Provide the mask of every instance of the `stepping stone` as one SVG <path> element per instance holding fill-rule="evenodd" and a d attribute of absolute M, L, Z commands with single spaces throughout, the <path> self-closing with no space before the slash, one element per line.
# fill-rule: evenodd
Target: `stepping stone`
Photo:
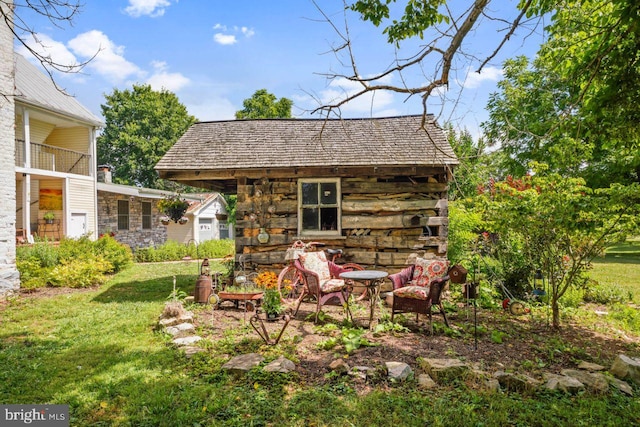
<path fill-rule="evenodd" d="M 403 362 L 389 361 L 390 362 L 385 362 L 388 373 L 388 378 L 392 381 L 400 382 L 405 380 L 413 375 L 413 371 L 409 365 Z"/>
<path fill-rule="evenodd" d="M 234 373 L 245 373 L 257 366 L 264 361 L 264 357 L 256 353 L 250 353 L 234 357 L 222 366 L 222 369 L 230 371 Z"/>
<path fill-rule="evenodd" d="M 177 338 L 173 340 L 173 343 L 178 346 L 188 346 L 194 344 L 203 339 L 199 336 L 193 335 L 190 336 Z"/>
<path fill-rule="evenodd" d="M 264 371 L 270 372 L 287 373 L 291 372 L 295 370 L 295 365 L 292 361 L 288 359 L 283 356 L 281 356 L 276 359 L 264 367 Z"/>

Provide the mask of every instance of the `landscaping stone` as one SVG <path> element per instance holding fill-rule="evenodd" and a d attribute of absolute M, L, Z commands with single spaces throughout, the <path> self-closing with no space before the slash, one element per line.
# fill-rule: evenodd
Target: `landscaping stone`
<path fill-rule="evenodd" d="M 181 337 L 174 339 L 173 342 L 176 345 L 180 347 L 187 346 L 194 344 L 202 339 L 200 336 L 192 335 L 191 336 Z"/>
<path fill-rule="evenodd" d="M 503 371 L 498 371 L 493 375 L 498 381 L 501 387 L 507 390 L 517 392 L 532 391 L 540 385 L 540 382 L 526 375 L 518 375 L 511 373 L 507 373 Z"/>
<path fill-rule="evenodd" d="M 489 378 L 484 381 L 482 385 L 482 389 L 491 392 L 499 392 L 501 389 L 498 379 L 494 378 Z"/>
<path fill-rule="evenodd" d="M 222 366 L 222 369 L 230 371 L 234 373 L 245 373 L 257 366 L 264 361 L 264 357 L 256 353 L 250 353 L 234 357 Z"/>
<path fill-rule="evenodd" d="M 168 318 L 163 318 L 159 320 L 158 324 L 162 327 L 166 328 L 167 327 L 174 326 L 180 323 L 182 323 L 175 317 L 170 317 Z"/>
<path fill-rule="evenodd" d="M 195 346 L 185 346 L 182 348 L 185 353 L 186 358 L 190 358 L 195 354 L 206 351 L 204 348 Z"/>
<path fill-rule="evenodd" d="M 583 370 L 567 369 L 561 370 L 561 374 L 571 377 L 579 381 L 587 387 L 591 391 L 597 393 L 606 393 L 609 389 L 609 383 L 607 379 L 604 374 L 600 373 L 591 373 Z"/>
<path fill-rule="evenodd" d="M 629 357 L 625 355 L 619 355 L 614 361 L 610 370 L 611 374 L 620 379 L 625 380 L 630 380 L 636 384 L 640 385 L 640 359 L 634 358 Z"/>
<path fill-rule="evenodd" d="M 285 356 L 281 356 L 276 359 L 265 366 L 263 369 L 268 372 L 287 373 L 291 372 L 295 370 L 295 364 L 290 360 L 284 357 Z"/>
<path fill-rule="evenodd" d="M 391 381 L 395 381 L 400 382 L 405 380 L 413 375 L 413 371 L 411 367 L 407 364 L 402 362 L 389 361 L 391 362 L 386 362 L 386 366 L 388 373 L 388 377 Z"/>
<path fill-rule="evenodd" d="M 552 391 L 559 390 L 563 391 L 570 394 L 575 394 L 585 389 L 584 384 L 578 380 L 570 376 L 547 373 L 543 376 L 546 380 L 545 388 Z"/>
<path fill-rule="evenodd" d="M 468 365 L 457 359 L 420 359 L 420 365 L 423 370 L 430 375 L 433 380 L 441 384 L 461 378 L 467 375 L 470 369 Z"/>
<path fill-rule="evenodd" d="M 424 389 L 432 389 L 437 387 L 437 385 L 434 380 L 433 380 L 429 374 L 424 373 L 419 375 L 418 376 L 417 380 L 418 386 L 419 388 Z"/>
<path fill-rule="evenodd" d="M 169 334 L 175 337 L 184 337 L 190 335 L 192 335 L 195 330 L 194 324 L 190 323 L 182 323 L 177 325 L 168 327 L 164 330 Z"/>
<path fill-rule="evenodd" d="M 334 360 L 330 363 L 329 368 L 332 371 L 342 375 L 347 373 L 350 369 L 348 364 L 343 359 L 339 358 Z"/>
<path fill-rule="evenodd" d="M 371 374 L 375 372 L 375 368 L 370 367 L 366 366 L 355 366 L 354 368 L 348 371 L 348 374 L 353 377 L 363 380 L 367 380 L 367 379 L 370 375 Z"/>
<path fill-rule="evenodd" d="M 610 385 L 619 391 L 629 396 L 633 396 L 634 393 L 632 387 L 626 382 L 619 379 L 612 377 L 607 378 L 609 379 Z"/>
<path fill-rule="evenodd" d="M 593 363 L 583 361 L 578 365 L 578 369 L 586 370 L 592 372 L 602 371 L 605 370 L 605 367 L 601 365 Z"/>

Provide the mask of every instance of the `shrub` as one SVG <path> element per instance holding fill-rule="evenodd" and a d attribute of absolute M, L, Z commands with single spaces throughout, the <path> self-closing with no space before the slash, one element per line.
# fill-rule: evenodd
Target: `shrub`
<path fill-rule="evenodd" d="M 198 245 L 194 243 L 184 244 L 171 240 L 155 248 L 142 248 L 136 249 L 134 256 L 136 262 L 151 262 L 178 261 L 189 255 L 192 259 L 215 258 L 221 258 L 235 254 L 235 241 L 230 239 L 224 239 L 222 240 L 211 240 L 205 241 Z"/>
<path fill-rule="evenodd" d="M 106 280 L 105 273 L 113 269 L 113 265 L 103 258 L 99 257 L 87 257 L 87 259 L 82 259 L 66 261 L 55 267 L 49 272 L 48 282 L 51 286 L 58 287 L 66 286 L 76 288 L 80 288 L 103 284 Z"/>
<path fill-rule="evenodd" d="M 120 243 L 112 237 L 106 234 L 95 242 L 97 253 L 102 255 L 105 259 L 111 263 L 113 267 L 113 271 L 108 272 L 113 273 L 120 271 L 133 263 L 133 255 L 131 249 L 127 246 Z"/>

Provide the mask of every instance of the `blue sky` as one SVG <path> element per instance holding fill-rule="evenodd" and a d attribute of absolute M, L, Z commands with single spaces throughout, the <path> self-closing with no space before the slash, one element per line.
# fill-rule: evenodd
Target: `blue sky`
<path fill-rule="evenodd" d="M 101 117 L 100 106 L 115 88 L 124 90 L 136 83 L 150 83 L 154 89 L 164 88 L 175 93 L 192 114 L 202 121 L 232 119 L 236 111 L 242 109 L 242 101 L 263 87 L 278 97 L 286 97 L 294 101 L 293 115 L 297 117 L 309 117 L 312 109 L 353 89 L 353 85 L 343 79 L 328 80 L 326 74 L 351 72 L 340 63 L 348 59 L 331 53 L 331 48 L 342 43 L 340 37 L 310 0 L 103 0 L 87 0 L 71 26 L 56 27 L 41 17 L 24 15 L 54 60 L 67 64 L 85 61 L 97 52 L 96 56 L 80 74 L 56 75 L 57 82 L 97 116 Z M 533 55 L 542 39 L 540 32 L 523 39 L 524 30 L 517 34 L 479 76 L 468 63 L 457 63 L 449 89 L 431 102 L 429 110 L 438 116 L 439 122 L 449 121 L 468 128 L 476 135 L 479 123 L 486 119 L 485 107 L 488 96 L 501 76 L 500 65 L 504 59 L 520 54 Z M 359 20 L 354 13 L 344 14 L 342 0 L 317 0 L 318 7 L 341 29 L 347 19 L 360 75 L 368 76 L 383 71 L 392 61 L 395 55 L 406 56 L 415 51 L 421 41 L 403 42 L 398 53 L 387 43 L 379 28 Z M 344 117 L 386 116 L 422 113 L 420 99 L 392 93 L 377 93 L 354 102 L 341 109 Z M 482 31 L 476 31 L 465 45 L 465 51 L 479 59 L 494 50 L 502 34 L 498 25 L 487 22 Z M 516 1 L 493 0 L 489 7 L 497 14 L 513 17 Z M 417 85 L 426 81 L 425 75 L 404 75 Z M 399 77 L 389 77 L 388 83 L 399 84 Z"/>

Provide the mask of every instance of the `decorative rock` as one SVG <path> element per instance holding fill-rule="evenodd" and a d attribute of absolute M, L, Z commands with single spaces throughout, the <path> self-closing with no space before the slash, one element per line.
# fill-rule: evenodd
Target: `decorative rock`
<path fill-rule="evenodd" d="M 184 337 L 192 334 L 195 330 L 194 324 L 189 323 L 182 323 L 177 325 L 168 327 L 164 330 L 169 334 L 175 337 Z"/>
<path fill-rule="evenodd" d="M 186 296 L 184 300 L 185 304 L 194 303 L 195 299 L 195 297 L 193 296 Z"/>
<path fill-rule="evenodd" d="M 494 378 L 489 378 L 484 381 L 482 388 L 487 391 L 492 392 L 499 392 L 501 389 L 498 379 Z"/>
<path fill-rule="evenodd" d="M 200 336 L 191 335 L 191 336 L 177 338 L 173 340 L 173 343 L 178 346 L 188 346 L 192 344 L 194 344 L 202 339 Z"/>
<path fill-rule="evenodd" d="M 367 380 L 367 379 L 370 374 L 375 372 L 375 368 L 364 366 L 355 366 L 353 369 L 348 371 L 349 375 L 362 380 Z"/>
<path fill-rule="evenodd" d="M 191 358 L 194 354 L 207 351 L 203 348 L 194 346 L 184 346 L 183 349 L 187 358 Z"/>
<path fill-rule="evenodd" d="M 171 317 L 169 318 L 164 318 L 159 320 L 158 324 L 162 327 L 166 328 L 167 327 L 176 325 L 180 323 L 182 323 L 175 317 Z"/>
<path fill-rule="evenodd" d="M 422 359 L 420 362 L 421 368 L 427 373 L 438 383 L 442 383 L 454 380 L 462 377 L 468 374 L 470 367 L 457 359 Z"/>
<path fill-rule="evenodd" d="M 572 394 L 578 393 L 580 391 L 584 390 L 585 386 L 578 380 L 569 376 L 552 374 L 545 374 L 544 376 L 547 381 L 545 387 L 549 390 L 560 390 Z"/>
<path fill-rule="evenodd" d="M 620 379 L 625 380 L 629 379 L 630 380 L 637 384 L 640 384 L 640 360 L 636 358 L 632 358 L 624 355 L 619 355 L 614 361 L 610 370 L 611 374 Z"/>
<path fill-rule="evenodd" d="M 562 375 L 565 375 L 573 378 L 579 381 L 592 391 L 598 393 L 606 393 L 609 389 L 609 384 L 607 378 L 601 373 L 591 373 L 580 370 L 569 369 L 565 369 L 561 371 Z"/>
<path fill-rule="evenodd" d="M 179 316 L 178 319 L 180 323 L 193 323 L 194 319 L 194 315 L 193 312 L 185 312 L 185 313 Z"/>
<path fill-rule="evenodd" d="M 606 368 L 605 367 L 601 365 L 593 363 L 583 361 L 578 365 L 578 369 L 586 370 L 591 372 L 602 371 Z"/>
<path fill-rule="evenodd" d="M 536 380 L 532 378 L 525 375 L 517 375 L 510 373 L 506 373 L 502 371 L 499 371 L 494 374 L 494 376 L 502 387 L 510 391 L 522 392 L 523 391 L 530 391 L 536 388 L 540 383 Z"/>
<path fill-rule="evenodd" d="M 401 362 L 389 361 L 391 362 L 386 362 L 386 366 L 388 373 L 388 377 L 391 381 L 395 381 L 400 382 L 405 380 L 413 374 L 413 371 L 409 365 L 405 363 Z"/>
<path fill-rule="evenodd" d="M 350 369 L 348 364 L 342 359 L 335 359 L 330 363 L 329 368 L 330 370 L 342 375 L 342 374 L 346 374 L 349 370 Z"/>
<path fill-rule="evenodd" d="M 432 389 L 436 387 L 437 387 L 437 385 L 434 380 L 433 380 L 429 374 L 420 374 L 417 379 L 418 385 L 419 388 L 424 389 Z"/>
<path fill-rule="evenodd" d="M 633 390 L 632 388 L 629 384 L 624 381 L 620 380 L 616 378 L 609 378 L 610 384 L 615 388 L 621 392 L 629 396 L 633 396 Z"/>
<path fill-rule="evenodd" d="M 245 373 L 257 366 L 264 361 L 264 357 L 256 353 L 249 353 L 243 355 L 237 356 L 233 358 L 223 365 L 222 368 L 223 369 L 230 371 L 234 373 Z"/>
<path fill-rule="evenodd" d="M 266 365 L 263 369 L 268 372 L 287 373 L 291 372 L 295 370 L 295 365 L 292 361 L 288 359 L 283 356 L 281 356 L 276 359 L 270 363 Z"/>

